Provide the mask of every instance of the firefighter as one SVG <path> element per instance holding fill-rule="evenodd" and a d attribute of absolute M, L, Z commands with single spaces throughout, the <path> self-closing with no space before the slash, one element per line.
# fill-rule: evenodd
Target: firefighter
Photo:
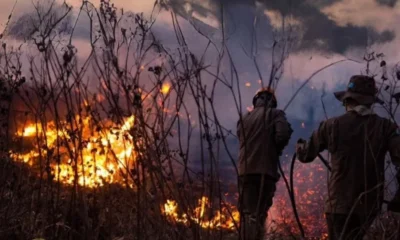
<path fill-rule="evenodd" d="M 389 152 L 393 163 L 400 164 L 400 138 L 398 126 L 388 119 L 383 118 L 373 113 L 372 104 L 383 101 L 376 97 L 377 91 L 374 78 L 362 75 L 355 75 L 350 78 L 346 91 L 337 92 L 333 93 L 337 99 L 342 102 L 346 111 L 343 115 L 323 121 L 319 126 L 318 130 L 314 131 L 308 142 L 300 139 L 296 145 L 297 158 L 304 163 L 312 162 L 322 150 L 328 150 L 331 156 L 331 171 L 328 182 L 328 191 L 325 208 L 329 239 L 362 239 L 371 224 L 381 209 L 383 201 L 385 154 Z"/>
<path fill-rule="evenodd" d="M 277 105 L 276 97 L 273 90 L 269 88 L 263 88 L 257 92 L 253 99 L 253 103 L 254 109 L 238 120 L 237 133 L 240 144 L 239 161 L 238 166 L 239 174 L 238 178 L 239 192 L 239 207 L 241 214 L 241 229 L 240 231 L 241 239 L 251 240 L 262 239 L 264 232 L 264 227 L 268 211 L 272 204 L 272 200 L 276 189 L 276 183 L 280 177 L 278 173 L 278 162 L 283 150 L 287 145 L 292 133 L 292 129 L 286 118 L 285 113 L 281 110 L 276 109 Z"/>

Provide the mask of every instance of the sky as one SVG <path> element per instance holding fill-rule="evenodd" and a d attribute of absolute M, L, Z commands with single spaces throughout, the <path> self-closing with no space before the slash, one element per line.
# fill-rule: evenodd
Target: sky
<path fill-rule="evenodd" d="M 206 46 L 207 40 L 196 32 L 188 21 L 192 22 L 204 34 L 216 43 L 221 43 L 222 35 L 221 19 L 223 19 L 227 47 L 233 57 L 233 61 L 238 69 L 243 108 L 251 106 L 252 97 L 259 87 L 259 78 L 251 56 L 256 55 L 264 81 L 268 80 L 271 64 L 271 48 L 276 31 L 280 30 L 283 14 L 286 23 L 292 28 L 292 36 L 296 38 L 290 54 L 285 62 L 283 74 L 277 89 L 278 106 L 283 108 L 301 83 L 315 71 L 326 65 L 339 60 L 349 58 L 357 61 L 345 61 L 318 73 L 287 109 L 288 116 L 295 119 L 319 121 L 326 117 L 322 110 L 321 96 L 326 92 L 323 98 L 329 107 L 328 116 L 336 115 L 341 111 L 340 103 L 334 100 L 332 92 L 344 87 L 351 75 L 357 74 L 364 69 L 365 65 L 362 61 L 363 55 L 367 49 L 384 53 L 386 61 L 390 64 L 396 63 L 400 57 L 397 47 L 400 43 L 400 25 L 395 23 L 400 22 L 400 2 L 393 0 L 305 0 L 292 1 L 288 0 L 275 1 L 237 0 L 168 0 L 163 4 L 163 8 L 157 16 L 157 20 L 153 30 L 163 43 L 173 49 L 177 45 L 169 11 L 173 11 L 179 15 L 182 28 L 190 49 L 194 53 L 201 54 Z M 38 0 L 1 0 L 0 5 L 0 30 L 4 27 L 8 17 L 15 4 L 15 8 L 11 20 L 10 28 L 17 39 L 26 31 L 26 17 L 33 12 L 32 3 Z M 154 2 L 150 0 L 113 0 L 114 6 L 136 13 L 144 12 L 145 16 L 149 16 L 154 6 Z M 234 127 L 237 114 L 231 98 L 225 96 L 227 90 L 221 87 L 217 109 L 222 108 L 230 114 L 221 114 L 222 121 L 229 127 Z M 79 53 L 83 56 L 89 53 L 85 50 L 88 43 L 85 25 L 85 18 L 81 16 L 76 33 L 75 45 L 81 46 Z M 81 0 L 65 0 L 77 11 L 81 4 Z M 215 67 L 215 52 L 211 52 L 207 60 Z M 310 106 L 316 109 L 311 117 L 309 113 Z M 92 0 L 95 5 L 99 5 L 99 0 Z M 76 13 L 70 20 L 75 21 Z"/>

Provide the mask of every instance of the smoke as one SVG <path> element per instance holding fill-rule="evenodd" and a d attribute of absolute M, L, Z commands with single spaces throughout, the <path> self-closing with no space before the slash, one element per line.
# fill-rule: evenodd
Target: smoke
<path fill-rule="evenodd" d="M 323 0 L 317 1 L 307 1 L 303 0 L 295 1 L 261 1 L 241 0 L 229 1 L 225 0 L 195 1 L 192 4 L 182 0 L 169 0 L 168 6 L 185 18 L 190 18 L 195 13 L 205 18 L 212 16 L 217 19 L 222 19 L 222 13 L 224 16 L 224 23 L 228 26 L 229 30 L 239 27 L 239 23 L 249 30 L 253 29 L 254 20 L 255 18 L 264 30 L 256 33 L 262 35 L 269 34 L 268 29 L 274 24 L 281 24 L 279 17 L 284 16 L 291 23 L 295 29 L 296 34 L 301 38 L 295 50 L 297 51 L 312 50 L 318 50 L 330 53 L 338 53 L 343 54 L 350 49 L 355 48 L 365 48 L 369 44 L 391 42 L 395 37 L 395 32 L 391 29 L 390 25 L 383 25 L 384 30 L 377 29 L 372 25 L 359 26 L 356 22 L 352 23 L 351 21 L 345 24 L 341 24 L 330 17 L 324 10 L 337 4 L 341 4 L 346 5 L 348 1 L 327 1 Z M 386 1 L 382 0 L 375 3 L 379 7 L 371 10 L 376 12 L 380 11 L 379 6 L 393 8 L 397 1 Z M 357 9 L 362 9 L 364 1 L 353 1 Z M 253 16 L 249 16 L 248 8 L 242 6 L 246 6 L 254 10 Z M 365 15 L 364 11 L 362 10 L 351 14 L 358 15 Z M 263 24 L 270 21 L 269 27 Z M 252 37 L 251 33 L 246 36 Z"/>
<path fill-rule="evenodd" d="M 397 31 L 395 21 L 398 17 L 398 5 L 397 1 L 355 0 L 341 1 L 337 0 L 293 1 L 254 1 L 237 0 L 233 1 L 221 0 L 195 1 L 169 0 L 164 6 L 189 20 L 198 19 L 204 19 L 203 24 L 216 18 L 223 26 L 227 48 L 231 51 L 233 62 L 237 66 L 244 109 L 250 106 L 252 97 L 259 87 L 259 78 L 251 57 L 255 55 L 261 67 L 261 74 L 265 79 L 269 75 L 271 64 L 271 48 L 276 32 L 281 25 L 283 15 L 287 24 L 290 24 L 297 41 L 291 54 L 285 64 L 284 74 L 277 90 L 279 108 L 285 106 L 299 85 L 315 71 L 324 66 L 340 59 L 349 58 L 355 59 L 361 62 L 366 49 L 372 46 L 395 46 Z M 315 107 L 314 121 L 322 121 L 326 116 L 331 117 L 341 111 L 341 104 L 335 100 L 332 93 L 340 87 L 345 85 L 351 75 L 360 73 L 364 68 L 363 63 L 345 62 L 325 70 L 314 77 L 312 81 L 299 94 L 287 110 L 289 117 L 305 120 L 311 119 L 307 113 L 309 106 Z M 215 36 L 215 23 L 210 29 L 204 28 L 204 34 Z M 233 103 L 225 98 L 220 101 L 225 106 Z M 324 113 L 322 101 L 327 106 Z M 326 94 L 322 96 L 323 84 Z M 310 98 L 311 91 L 316 97 Z M 377 51 L 385 52 L 384 48 Z M 223 29 L 221 24 L 219 30 Z M 220 93 L 224 95 L 223 89 Z"/>
<path fill-rule="evenodd" d="M 395 7 L 395 6 L 398 1 L 396 0 L 376 0 L 377 3 L 383 5 L 385 5 L 391 7 Z"/>
<path fill-rule="evenodd" d="M 268 78 L 271 66 L 271 48 L 281 16 L 286 16 L 286 20 L 292 25 L 298 40 L 294 50 L 285 64 L 284 73 L 277 90 L 279 108 L 285 106 L 301 83 L 313 72 L 325 65 L 349 55 L 360 57 L 365 47 L 372 43 L 389 45 L 396 36 L 392 28 L 394 24 L 384 24 L 379 28 L 367 18 L 375 20 L 380 17 L 379 12 L 384 10 L 388 22 L 396 17 L 397 1 L 366 0 L 363 5 L 368 11 L 356 14 L 354 10 L 362 4 L 359 0 L 339 1 L 316 0 L 312 1 L 248 1 L 240 0 L 230 1 L 224 0 L 220 1 L 212 0 L 205 1 L 195 0 L 188 2 L 181 0 L 170 0 L 162 6 L 180 15 L 180 22 L 189 50 L 198 56 L 202 56 L 209 40 L 197 33 L 195 27 L 217 44 L 222 41 L 220 19 L 224 18 L 224 36 L 234 64 L 237 68 L 239 79 L 238 85 L 242 100 L 241 106 L 244 110 L 251 105 L 251 99 L 259 87 L 259 77 L 251 56 L 255 55 L 259 64 L 262 77 Z M 320 73 L 299 94 L 287 110 L 289 117 L 310 121 L 319 121 L 325 118 L 322 102 L 329 106 L 326 110 L 329 117 L 340 109 L 340 104 L 333 98 L 332 91 L 347 81 L 352 74 L 358 73 L 363 66 L 354 62 L 339 64 Z M 237 116 L 237 111 L 231 97 L 225 97 L 233 94 L 223 86 L 218 86 L 215 96 L 215 105 L 222 122 L 229 129 L 235 129 Z M 176 40 L 169 13 L 161 11 L 153 28 L 155 35 L 166 48 L 173 49 L 177 47 Z M 18 39 L 26 38 L 32 26 L 30 21 L 34 11 L 32 7 L 25 7 L 25 12 L 13 20 L 9 28 L 9 34 Z M 87 46 L 89 30 L 84 27 L 89 24 L 86 14 L 81 14 L 73 36 L 76 46 Z M 151 11 L 154 4 L 143 4 L 136 0 L 134 4 L 118 0 L 116 6 L 127 10 L 144 11 L 148 15 Z M 212 47 L 205 53 L 207 65 L 216 66 L 217 52 Z M 77 16 L 72 13 L 62 25 L 61 31 L 68 33 Z M 230 71 L 230 62 L 225 59 L 225 63 L 220 67 L 225 74 Z M 85 51 L 86 47 L 78 47 L 78 54 L 88 55 Z M 310 106 L 315 108 L 312 117 L 308 114 Z M 205 76 L 205 82 L 214 80 L 209 76 Z M 324 87 L 327 92 L 323 98 L 321 91 Z M 64 8 L 58 2 L 54 8 Z M 182 17 L 194 23 L 194 27 Z M 75 11 L 79 5 L 75 4 Z M 346 6 L 348 11 L 343 11 Z"/>

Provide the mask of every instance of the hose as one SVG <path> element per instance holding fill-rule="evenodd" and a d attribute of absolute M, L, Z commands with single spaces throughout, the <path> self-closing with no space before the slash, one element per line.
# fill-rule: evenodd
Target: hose
<path fill-rule="evenodd" d="M 296 159 L 296 153 L 294 153 L 291 162 L 290 171 L 290 175 L 289 184 L 281 166 L 280 161 L 278 161 L 278 164 L 279 170 L 284 180 L 286 187 L 288 191 L 292 207 L 298 227 L 300 231 L 302 238 L 305 238 L 305 234 L 304 229 L 301 223 L 297 210 L 295 197 L 294 192 L 294 167 Z M 327 168 L 331 172 L 331 168 L 327 161 L 319 154 L 318 155 L 318 156 L 322 162 Z"/>
<path fill-rule="evenodd" d="M 282 167 L 280 161 L 278 161 L 278 165 L 280 173 L 282 176 L 284 180 L 286 187 L 288 191 L 292 207 L 295 217 L 296 221 L 302 237 L 304 240 L 305 236 L 305 233 L 299 217 L 298 214 L 295 201 L 293 186 L 293 175 L 294 163 L 296 159 L 296 153 L 294 153 L 292 159 L 290 173 L 290 186 L 287 179 L 282 169 Z"/>
<path fill-rule="evenodd" d="M 294 167 L 296 159 L 296 153 L 294 153 L 292 158 L 290 170 L 290 181 L 291 199 L 292 199 L 293 209 L 296 219 L 301 227 L 301 228 L 300 228 L 303 234 L 302 235 L 304 238 L 304 229 L 303 231 L 302 226 L 300 220 L 298 216 L 296 204 L 294 190 L 294 185 L 293 181 L 294 177 Z"/>
<path fill-rule="evenodd" d="M 329 164 L 319 152 L 318 156 L 321 161 L 326 167 L 329 171 L 330 173 L 332 171 L 331 166 Z"/>

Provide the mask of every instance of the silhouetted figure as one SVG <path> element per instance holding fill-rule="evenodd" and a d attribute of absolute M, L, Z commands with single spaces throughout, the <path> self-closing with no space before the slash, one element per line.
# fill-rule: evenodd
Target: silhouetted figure
<path fill-rule="evenodd" d="M 277 103 L 273 90 L 267 88 L 259 91 L 253 99 L 254 110 L 246 114 L 238 123 L 237 132 L 240 142 L 239 165 L 239 207 L 241 215 L 241 239 L 251 240 L 262 239 L 264 232 L 264 227 L 268 210 L 272 205 L 272 201 L 276 188 L 276 183 L 279 179 L 278 168 L 278 161 L 283 149 L 287 145 L 292 133 L 292 130 L 283 111 L 276 109 Z"/>
<path fill-rule="evenodd" d="M 400 139 L 399 130 L 396 124 L 387 119 L 380 117 L 374 113 L 371 107 L 375 102 L 382 102 L 376 97 L 377 91 L 373 77 L 356 75 L 351 77 L 346 91 L 336 92 L 335 97 L 342 102 L 346 109 L 346 113 L 340 116 L 328 119 L 320 124 L 318 130 L 314 131 L 308 142 L 300 139 L 296 147 L 297 157 L 302 163 L 312 162 L 321 151 L 328 150 L 331 155 L 331 171 L 328 182 L 328 195 L 326 201 L 325 209 L 328 228 L 329 239 L 349 239 L 353 240 L 362 239 L 371 224 L 381 209 L 383 201 L 385 155 L 388 151 L 394 164 L 400 164 Z"/>

